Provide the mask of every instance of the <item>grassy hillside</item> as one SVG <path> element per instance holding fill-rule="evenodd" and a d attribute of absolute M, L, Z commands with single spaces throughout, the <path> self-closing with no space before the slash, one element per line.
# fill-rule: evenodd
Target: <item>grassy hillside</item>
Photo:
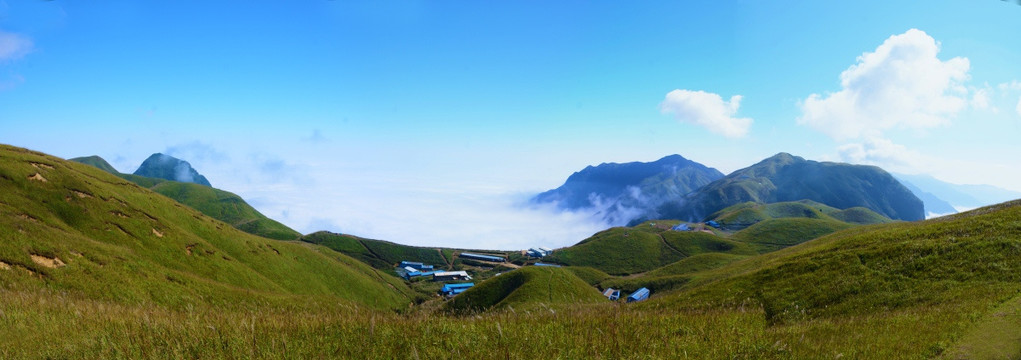
<path fill-rule="evenodd" d="M 798 201 L 770 203 L 766 204 L 753 202 L 747 202 L 731 206 L 710 215 L 708 219 L 716 221 L 729 230 L 740 230 L 769 219 L 790 218 L 801 218 L 827 220 L 831 220 L 856 224 L 873 224 L 890 222 L 893 221 L 875 212 L 863 207 L 855 207 L 843 210 L 835 208 L 810 200 L 802 200 Z"/>
<path fill-rule="evenodd" d="M 389 270 L 402 261 L 421 262 L 428 265 L 433 265 L 438 269 L 447 268 L 448 261 L 441 252 L 441 249 L 409 246 L 378 240 L 366 239 L 350 235 L 337 234 L 324 231 L 321 231 L 301 237 L 301 241 L 322 245 L 362 261 L 378 269 Z"/>
<path fill-rule="evenodd" d="M 448 311 L 456 313 L 477 313 L 482 311 L 513 308 L 517 311 L 545 306 L 568 305 L 608 302 L 598 291 L 572 272 L 564 268 L 528 266 L 520 269 L 505 273 L 485 281 L 456 296 L 445 304 L 444 308 Z"/>
<path fill-rule="evenodd" d="M 0 146 L 0 263 L 0 288 L 11 290 L 47 290 L 130 304 L 152 303 L 178 307 L 197 303 L 216 304 L 242 304 L 300 296 L 327 297 L 383 309 L 403 308 L 408 303 L 410 291 L 399 279 L 380 273 L 356 260 L 326 248 L 307 244 L 275 241 L 244 233 L 172 200 L 95 168 L 15 147 Z"/>
<path fill-rule="evenodd" d="M 632 227 L 612 228 L 601 232 L 570 247 L 559 250 L 543 260 L 574 266 L 585 266 L 594 268 L 611 275 L 625 275 L 643 273 L 694 255 L 713 252 L 750 255 L 756 253 L 751 245 L 703 232 L 682 232 L 667 230 L 677 222 L 671 222 L 649 222 Z"/>
<path fill-rule="evenodd" d="M 225 191 L 193 183 L 186 183 L 136 175 L 119 173 L 103 159 L 97 156 L 69 159 L 73 161 L 94 166 L 105 171 L 157 192 L 199 211 L 206 215 L 225 222 L 245 232 L 269 238 L 281 240 L 294 240 L 302 235 L 298 232 L 280 223 L 265 216 L 249 205 L 238 195 Z"/>
<path fill-rule="evenodd" d="M 1021 295 L 1021 262 L 1015 261 L 1021 254 L 1021 202 L 1013 202 L 948 218 L 915 223 L 899 223 L 843 231 L 793 247 L 728 265 L 705 274 L 697 281 L 690 281 L 680 293 L 660 298 L 649 306 L 662 308 L 691 307 L 721 309 L 751 306 L 762 307 L 766 322 L 784 331 L 794 331 L 808 335 L 802 351 L 817 351 L 823 348 L 852 348 L 864 342 L 889 352 L 915 353 L 927 357 L 941 354 L 971 329 L 983 329 L 983 321 L 991 321 L 984 314 Z M 1021 331 L 1021 323 L 1016 322 L 999 331 Z M 836 334 L 856 334 L 858 339 L 839 338 Z M 870 353 L 860 348 L 845 355 Z"/>
<path fill-rule="evenodd" d="M 799 244 L 812 239 L 855 226 L 848 223 L 830 219 L 800 218 L 781 218 L 764 220 L 733 234 L 732 239 L 750 244 L 760 253 L 773 251 Z"/>

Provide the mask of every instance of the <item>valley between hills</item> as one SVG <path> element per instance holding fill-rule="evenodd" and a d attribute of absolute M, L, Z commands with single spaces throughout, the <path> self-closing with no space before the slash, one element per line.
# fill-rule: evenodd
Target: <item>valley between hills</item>
<path fill-rule="evenodd" d="M 616 225 L 538 259 L 522 251 L 420 247 L 323 231 L 304 235 L 258 212 L 237 195 L 214 187 L 185 161 L 156 153 L 134 174 L 121 174 L 99 156 L 66 160 L 27 149 L 0 144 L 0 358 L 569 358 L 801 359 L 805 358 L 958 359 L 1021 357 L 1021 201 L 1016 200 L 926 220 L 926 203 L 894 176 L 877 167 L 810 161 L 784 152 L 727 175 L 674 154 L 652 163 L 604 164 L 576 172 L 561 187 L 537 195 L 533 201 L 569 209 L 612 203 L 598 214 Z M 469 274 L 474 286 L 452 297 L 438 295 L 444 284 L 399 269 L 404 260 Z M 624 296 L 642 288 L 652 290 L 648 300 L 626 303 Z M 463 252 L 502 257 L 498 262 L 461 257 Z M 621 290 L 621 300 L 610 301 L 601 293 L 608 288 Z"/>

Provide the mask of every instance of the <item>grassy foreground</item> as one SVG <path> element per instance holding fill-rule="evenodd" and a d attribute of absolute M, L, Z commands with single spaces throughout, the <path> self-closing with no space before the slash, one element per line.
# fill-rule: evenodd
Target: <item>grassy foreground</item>
<path fill-rule="evenodd" d="M 962 331 L 972 323 L 976 309 L 947 306 L 940 309 L 903 310 L 866 315 L 807 320 L 789 324 L 769 325 L 762 310 L 750 304 L 744 307 L 696 310 L 641 308 L 624 304 L 607 304 L 536 310 L 528 312 L 509 310 L 477 316 L 454 317 L 427 313 L 394 314 L 338 303 L 311 301 L 289 306 L 234 308 L 199 306 L 174 311 L 160 306 L 128 305 L 78 298 L 72 295 L 48 292 L 0 291 L 0 358 L 287 358 L 442 359 L 446 358 L 683 359 L 778 359 L 847 358 L 922 359 L 939 355 L 958 338 L 950 335 Z"/>

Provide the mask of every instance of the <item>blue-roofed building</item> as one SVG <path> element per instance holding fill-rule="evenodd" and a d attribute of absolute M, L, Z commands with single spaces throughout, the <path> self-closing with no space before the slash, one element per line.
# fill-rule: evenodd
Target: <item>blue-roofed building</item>
<path fill-rule="evenodd" d="M 673 232 L 674 231 L 687 231 L 691 230 L 687 223 L 682 223 L 672 227 Z"/>
<path fill-rule="evenodd" d="M 627 297 L 627 303 L 641 301 L 648 299 L 651 292 L 649 289 L 643 287 L 639 289 Z"/>
<path fill-rule="evenodd" d="M 463 258 L 478 260 L 493 262 L 506 262 L 505 258 L 496 256 L 478 254 L 462 252 L 459 256 Z"/>
<path fill-rule="evenodd" d="M 460 283 L 458 284 L 446 284 L 440 289 L 440 294 L 449 296 L 457 294 L 466 290 L 474 286 L 474 283 Z"/>
<path fill-rule="evenodd" d="M 561 265 L 545 263 L 538 262 L 533 265 L 537 266 L 554 267 L 561 267 Z"/>
<path fill-rule="evenodd" d="M 409 267 L 416 269 L 420 271 L 429 271 L 434 269 L 434 265 L 426 265 L 420 262 L 402 261 L 399 266 L 403 268 Z"/>
<path fill-rule="evenodd" d="M 711 220 L 705 223 L 708 224 L 706 225 L 716 228 L 720 228 L 721 226 L 718 222 Z"/>

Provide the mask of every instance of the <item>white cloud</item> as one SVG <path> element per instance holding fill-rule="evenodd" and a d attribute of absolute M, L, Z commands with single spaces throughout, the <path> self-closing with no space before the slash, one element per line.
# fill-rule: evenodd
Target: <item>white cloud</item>
<path fill-rule="evenodd" d="M 660 106 L 661 112 L 673 114 L 679 121 L 694 124 L 704 127 L 710 131 L 731 138 L 742 137 L 746 135 L 753 120 L 749 118 L 740 118 L 734 117 L 739 107 L 741 96 L 737 95 L 732 96 L 729 101 L 724 101 L 720 95 L 706 92 L 676 89 L 668 93 Z"/>
<path fill-rule="evenodd" d="M 1020 97 L 1018 103 L 1016 107 L 1016 111 L 1020 117 L 1021 115 L 1021 99 Z"/>
<path fill-rule="evenodd" d="M 988 89 L 982 88 L 974 89 L 971 101 L 971 106 L 976 109 L 985 110 L 990 109 L 990 102 L 989 93 Z M 991 109 L 995 112 L 995 107 Z"/>
<path fill-rule="evenodd" d="M 800 103 L 803 115 L 797 119 L 800 124 L 807 125 L 825 133 L 838 140 L 851 139 L 866 136 L 880 136 L 884 130 L 895 128 L 924 129 L 944 125 L 968 104 L 967 90 L 961 83 L 968 80 L 969 62 L 968 58 L 956 57 L 943 62 L 937 56 L 941 45 L 923 31 L 912 29 L 903 34 L 891 36 L 872 52 L 867 52 L 858 57 L 857 62 L 840 74 L 842 90 L 825 95 L 813 94 Z"/>
<path fill-rule="evenodd" d="M 925 156 L 909 149 L 902 145 L 894 143 L 887 139 L 876 137 L 868 137 L 861 142 L 842 145 L 837 149 L 840 159 L 845 162 L 880 166 L 886 169 L 901 172 L 911 172 L 916 171 L 927 162 Z"/>
<path fill-rule="evenodd" d="M 1020 82 L 1016 80 L 1012 80 L 1011 82 L 1007 83 L 1002 83 L 998 85 L 998 86 L 1001 91 L 1014 90 L 1021 90 L 1021 82 Z"/>
<path fill-rule="evenodd" d="M 11 60 L 17 60 L 33 50 L 33 42 L 28 38 L 22 35 L 6 32 L 0 30 L 0 61 Z"/>

